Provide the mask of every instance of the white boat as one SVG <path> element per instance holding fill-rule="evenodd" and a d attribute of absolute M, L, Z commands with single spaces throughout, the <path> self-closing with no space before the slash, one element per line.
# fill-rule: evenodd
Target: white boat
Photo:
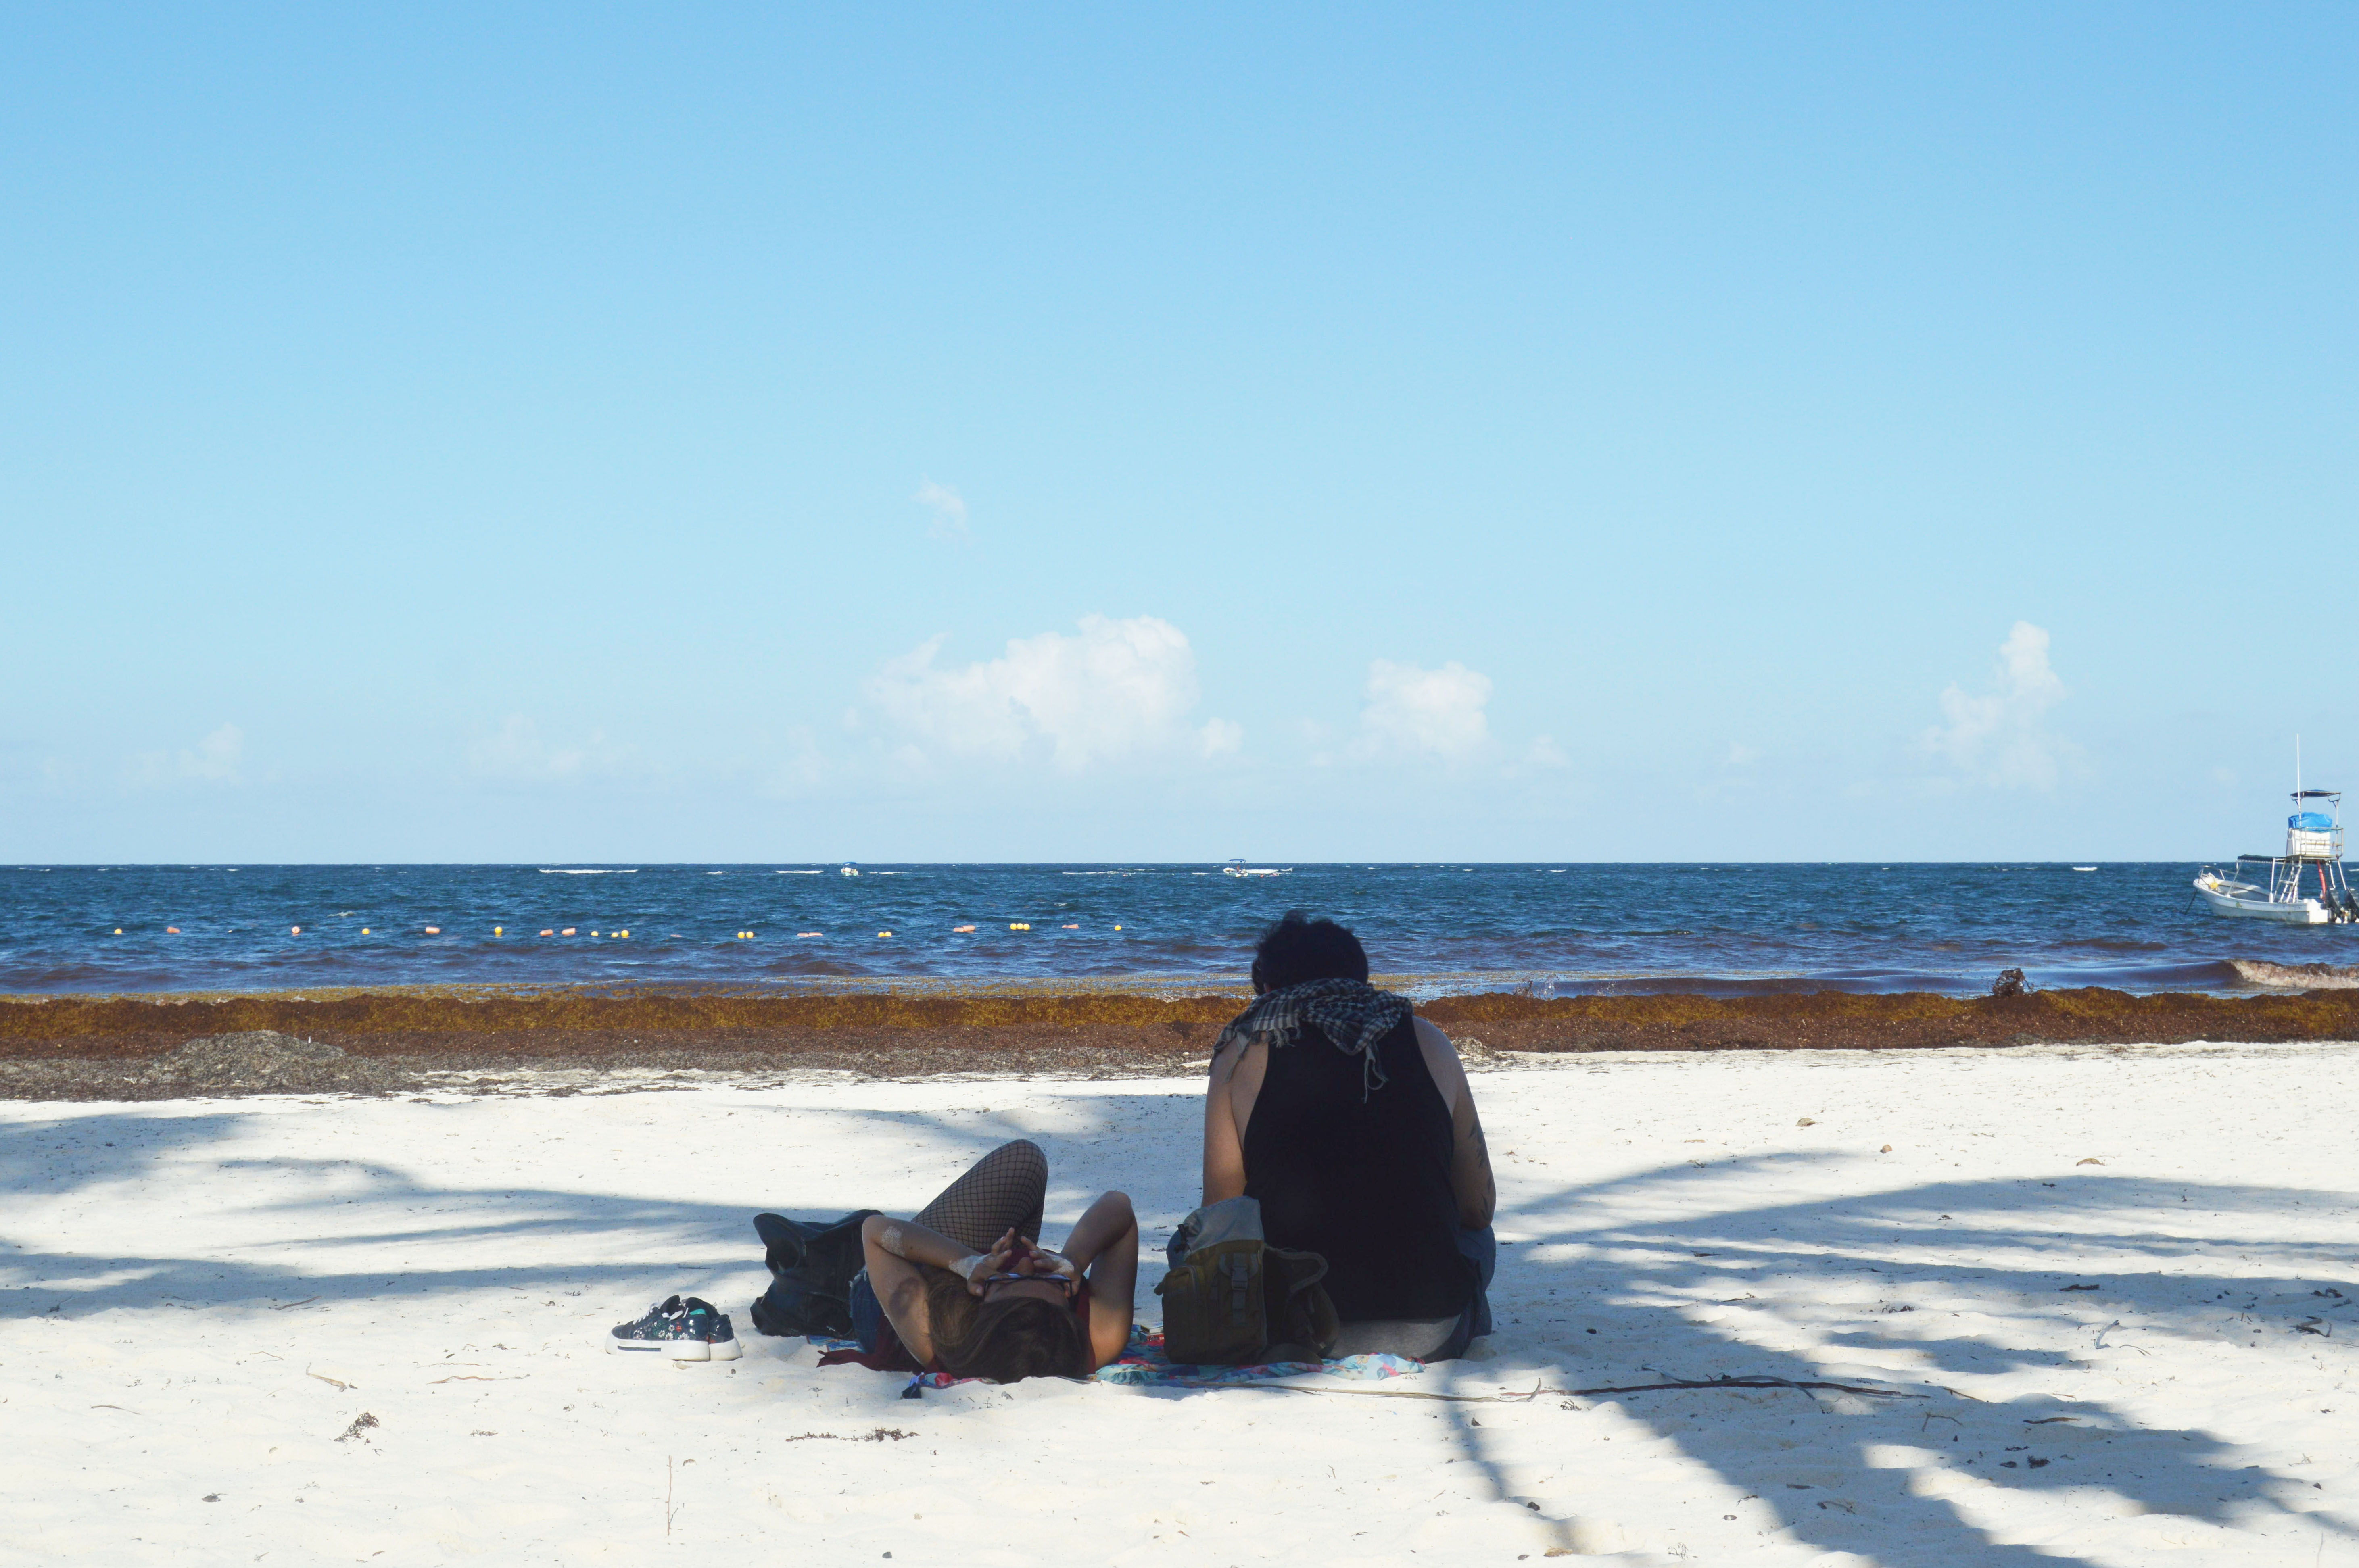
<path fill-rule="evenodd" d="M 1225 875 L 1239 878 L 1258 878 L 1286 874 L 1282 870 L 1267 868 L 1249 868 L 1242 859 L 1233 859 L 1223 867 Z"/>
<path fill-rule="evenodd" d="M 2196 893 L 2214 914 L 2304 925 L 2359 922 L 2359 901 L 2348 884 L 2342 863 L 2343 838 L 2339 818 L 2341 792 L 2300 787 L 2297 747 L 2297 784 L 2282 855 L 2239 855 L 2231 869 L 2205 867 L 2192 883 Z"/>
<path fill-rule="evenodd" d="M 2194 880 L 2194 889 L 2213 914 L 2225 916 L 2261 919 L 2290 924 L 2321 925 L 2350 917 L 2330 910 L 2318 896 L 2286 897 L 2257 881 L 2242 880 L 2243 864 L 2258 857 L 2240 857 L 2235 877 L 2210 867 Z"/>
<path fill-rule="evenodd" d="M 848 862 L 840 867 L 840 874 L 850 877 L 862 874 L 854 864 Z"/>

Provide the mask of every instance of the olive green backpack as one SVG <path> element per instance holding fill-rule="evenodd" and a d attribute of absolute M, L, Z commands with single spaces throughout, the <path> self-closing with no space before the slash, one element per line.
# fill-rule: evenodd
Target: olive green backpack
<path fill-rule="evenodd" d="M 1248 1365 L 1281 1360 L 1320 1360 L 1341 1333 L 1335 1308 L 1321 1282 L 1329 1266 L 1320 1254 L 1271 1247 L 1264 1239 L 1258 1199 L 1242 1196 L 1202 1207 L 1190 1215 L 1175 1234 L 1169 1249 L 1171 1269 L 1156 1289 L 1163 1303 L 1166 1357 L 1173 1363 Z"/>

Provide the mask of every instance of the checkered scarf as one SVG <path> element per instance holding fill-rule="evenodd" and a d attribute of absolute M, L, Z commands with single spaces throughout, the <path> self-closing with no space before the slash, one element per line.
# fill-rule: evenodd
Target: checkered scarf
<path fill-rule="evenodd" d="M 1306 1025 L 1317 1028 L 1340 1052 L 1362 1056 L 1364 1064 L 1364 1098 L 1388 1080 L 1374 1047 L 1411 1015 L 1410 1003 L 1398 995 L 1375 989 L 1364 981 L 1332 978 L 1309 981 L 1265 994 L 1225 1027 L 1214 1047 L 1215 1055 L 1234 1040 L 1264 1044 L 1275 1048 L 1296 1044 Z"/>

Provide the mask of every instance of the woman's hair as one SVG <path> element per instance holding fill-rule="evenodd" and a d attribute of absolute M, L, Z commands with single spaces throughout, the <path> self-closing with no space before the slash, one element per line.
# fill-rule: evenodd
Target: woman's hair
<path fill-rule="evenodd" d="M 1327 918 L 1315 919 L 1299 910 L 1290 911 L 1260 935 L 1250 974 L 1257 991 L 1273 991 L 1314 979 L 1335 978 L 1366 981 L 1370 971 L 1366 952 L 1352 931 Z"/>
<path fill-rule="evenodd" d="M 1006 1384 L 1034 1377 L 1084 1378 L 1092 1371 L 1090 1352 L 1076 1314 L 1068 1303 L 1025 1296 L 989 1302 L 978 1301 L 957 1277 L 940 1269 L 924 1269 L 929 1326 L 937 1360 L 945 1371 Z"/>

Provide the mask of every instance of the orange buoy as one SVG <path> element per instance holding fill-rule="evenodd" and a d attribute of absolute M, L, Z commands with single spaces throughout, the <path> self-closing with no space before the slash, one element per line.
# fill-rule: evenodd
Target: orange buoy
<path fill-rule="evenodd" d="M 567 936 L 571 936 L 576 934 L 576 928 L 571 927 L 562 928 L 562 930 L 560 934 Z"/>
<path fill-rule="evenodd" d="M 556 934 L 553 929 L 544 928 L 538 934 L 541 936 L 546 937 L 553 935 Z"/>
<path fill-rule="evenodd" d="M 1060 928 L 1071 930 L 1077 930 L 1080 928 L 1078 924 L 1066 924 Z"/>
<path fill-rule="evenodd" d="M 821 936 L 822 933 L 815 931 L 797 933 L 798 939 L 806 938 L 813 938 Z"/>
<path fill-rule="evenodd" d="M 438 935 L 441 934 L 440 926 L 429 925 L 424 927 L 424 933 L 428 935 Z"/>
<path fill-rule="evenodd" d="M 302 928 L 299 925 L 290 926 L 290 935 L 299 935 Z"/>
<path fill-rule="evenodd" d="M 953 933 L 973 933 L 977 928 L 973 924 L 952 927 Z"/>
<path fill-rule="evenodd" d="M 181 934 L 179 927 L 167 925 L 166 932 L 168 934 Z"/>

